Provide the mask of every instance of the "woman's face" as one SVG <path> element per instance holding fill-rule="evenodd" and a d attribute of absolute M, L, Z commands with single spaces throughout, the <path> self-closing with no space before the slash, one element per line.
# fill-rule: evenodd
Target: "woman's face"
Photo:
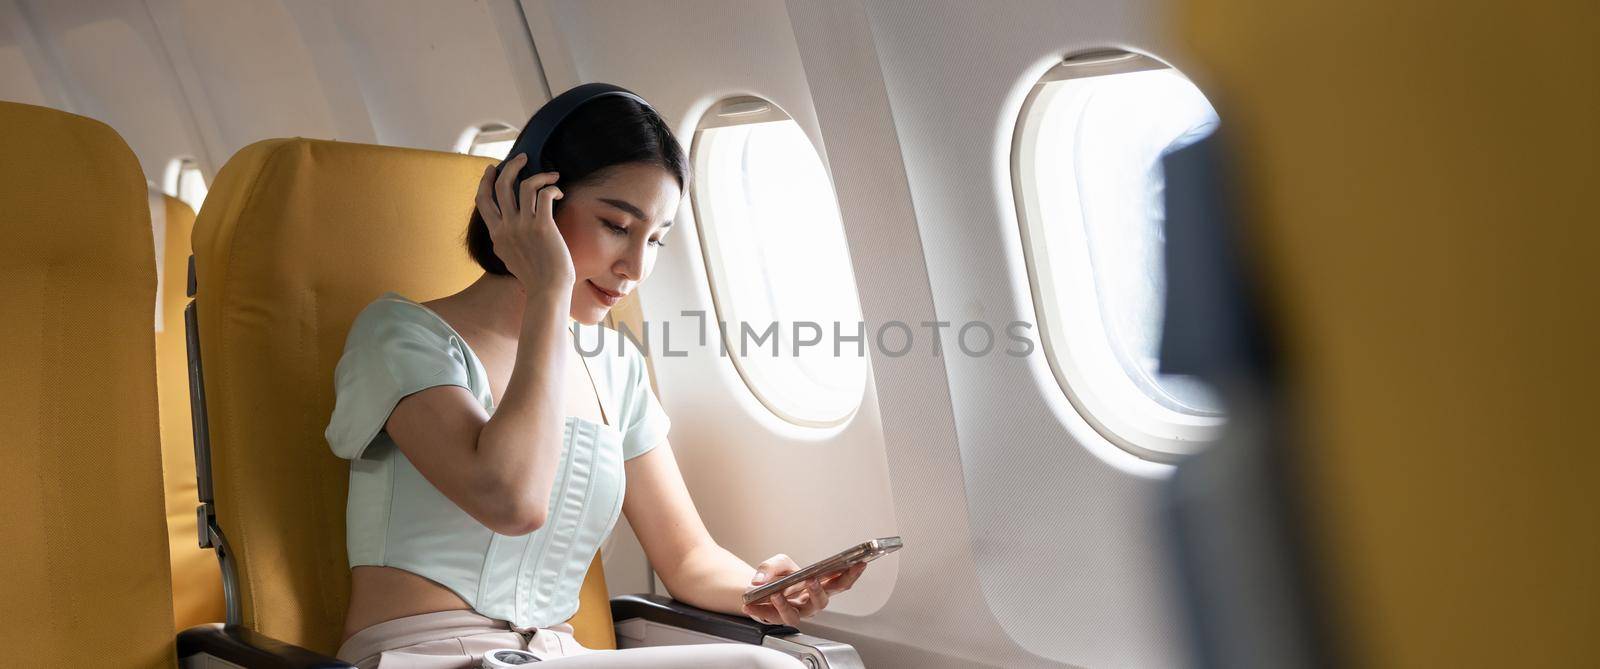
<path fill-rule="evenodd" d="M 571 190 L 564 189 L 555 221 L 567 244 L 574 265 L 576 281 L 573 287 L 570 315 L 580 323 L 591 325 L 600 322 L 615 303 L 634 291 L 652 271 L 659 245 L 665 241 L 680 203 L 681 193 L 675 178 L 663 167 L 641 163 L 629 163 L 608 168 L 597 175 L 598 179 Z"/>

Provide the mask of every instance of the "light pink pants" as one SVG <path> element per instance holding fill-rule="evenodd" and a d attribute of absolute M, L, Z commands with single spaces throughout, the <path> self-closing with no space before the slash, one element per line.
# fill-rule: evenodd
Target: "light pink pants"
<path fill-rule="evenodd" d="M 697 669 L 796 669 L 804 666 L 798 659 L 769 648 L 738 643 L 667 646 L 614 650 L 596 650 L 583 647 L 572 636 L 572 627 L 565 622 L 549 628 L 513 629 L 507 622 L 490 619 L 467 609 L 416 615 L 376 624 L 360 631 L 348 639 L 337 652 L 337 658 L 363 669 L 476 669 L 485 653 L 507 647 L 529 651 L 542 660 L 537 666 L 561 669 Z"/>

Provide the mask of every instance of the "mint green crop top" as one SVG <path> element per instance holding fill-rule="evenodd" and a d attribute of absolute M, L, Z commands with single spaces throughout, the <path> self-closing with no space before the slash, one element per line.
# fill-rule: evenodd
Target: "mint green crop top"
<path fill-rule="evenodd" d="M 335 455 L 351 460 L 347 515 L 347 551 L 350 566 L 377 565 L 403 569 L 448 587 L 480 614 L 524 628 L 547 627 L 569 619 L 578 609 L 578 593 L 597 549 L 611 531 L 620 514 L 625 491 L 624 461 L 645 453 L 665 439 L 671 423 L 650 388 L 642 354 L 637 347 L 608 328 L 579 326 L 582 353 L 574 351 L 572 358 L 588 366 L 605 416 L 619 428 L 568 415 L 564 443 L 551 492 L 546 523 L 530 535 L 508 536 L 495 533 L 464 512 L 428 482 L 405 457 L 383 429 L 391 412 L 402 397 L 433 386 L 454 385 L 467 389 L 492 416 L 494 402 L 484 368 L 461 336 L 432 310 L 397 294 L 388 292 L 367 306 L 353 323 L 335 373 L 336 405 L 325 435 Z"/>

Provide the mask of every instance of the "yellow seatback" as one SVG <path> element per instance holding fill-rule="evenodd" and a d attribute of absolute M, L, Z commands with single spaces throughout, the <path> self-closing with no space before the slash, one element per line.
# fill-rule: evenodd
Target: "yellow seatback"
<path fill-rule="evenodd" d="M 7 572 L 0 582 L 0 643 L 8 659 L 37 667 L 79 664 L 87 642 L 98 657 L 114 657 L 119 667 L 171 667 L 175 661 L 159 435 L 153 321 L 156 285 L 154 253 L 144 178 L 134 154 L 112 128 L 94 120 L 40 107 L 0 102 L 0 219 L 5 241 L 0 247 L 0 347 L 0 386 L 7 395 L 0 403 L 0 490 L 7 510 L 0 514 L 0 560 Z"/>
<path fill-rule="evenodd" d="M 1595 154 L 1600 120 L 1599 54 L 1594 37 L 1600 9 L 1594 2 L 1507 3 L 1413 2 L 1264 3 L 1236 0 L 1193 0 L 1183 8 L 1184 42 L 1195 46 L 1194 75 L 1218 107 L 1242 172 L 1248 239 L 1285 339 L 1288 362 L 1310 432 L 1298 438 L 1310 528 L 1350 667 L 1591 667 L 1600 628 L 1600 529 L 1593 491 L 1600 458 L 1587 420 L 1595 394 L 1596 306 Z"/>
<path fill-rule="evenodd" d="M 614 622 L 611 614 L 608 588 L 604 573 L 601 553 L 597 549 L 579 593 L 579 608 L 568 622 L 573 626 L 575 639 L 587 649 L 615 649 L 616 645 Z"/>
<path fill-rule="evenodd" d="M 157 257 L 159 303 L 156 316 L 157 377 L 170 560 L 172 572 L 174 620 L 177 630 L 224 620 L 224 606 L 220 570 L 215 552 L 199 547 L 196 514 L 198 500 L 188 375 L 188 360 L 183 311 L 189 300 L 186 293 L 189 243 L 195 217 L 193 210 L 179 199 L 153 191 L 149 200 Z"/>
<path fill-rule="evenodd" d="M 349 590 L 344 523 L 349 464 L 331 454 L 323 436 L 333 405 L 333 375 L 349 326 L 361 308 L 389 289 L 423 302 L 463 289 L 481 273 L 464 251 L 464 232 L 487 159 L 454 154 L 305 139 L 275 139 L 246 146 L 221 169 L 196 224 L 193 240 L 197 277 L 197 307 L 218 520 L 236 558 L 242 623 L 267 635 L 331 655 L 338 646 Z M 578 617 L 598 622 L 591 586 Z M 604 605 L 604 627 L 610 627 L 609 607 Z M 590 570 L 590 579 L 604 579 L 599 569 Z"/>

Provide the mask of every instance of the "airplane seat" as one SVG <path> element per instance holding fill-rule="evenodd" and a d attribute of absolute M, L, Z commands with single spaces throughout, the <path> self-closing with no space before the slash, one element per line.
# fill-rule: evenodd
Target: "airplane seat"
<path fill-rule="evenodd" d="M 196 213 L 183 201 L 151 189 L 149 203 L 156 256 L 158 303 L 155 318 L 157 375 L 163 467 L 173 591 L 174 622 L 177 630 L 224 621 L 224 605 L 220 570 L 215 554 L 200 547 L 196 509 L 199 505 L 188 383 L 188 368 L 183 311 L 187 302 L 186 271 L 190 237 Z"/>
<path fill-rule="evenodd" d="M 262 645 L 295 644 L 293 651 L 326 663 L 338 646 L 350 587 L 344 521 L 349 466 L 331 453 L 323 435 L 334 405 L 333 375 L 351 322 L 369 302 L 389 290 L 422 302 L 447 295 L 471 283 L 481 272 L 465 252 L 463 241 L 478 182 L 489 159 L 448 153 L 296 138 L 265 140 L 241 149 L 219 172 L 193 233 L 191 340 L 191 364 L 199 369 L 195 405 L 201 496 L 213 545 L 222 551 L 228 627 L 180 634 L 179 656 L 195 667 L 208 656 L 221 659 L 257 657 Z M 796 630 L 704 611 L 654 595 L 620 597 L 609 603 L 598 551 L 580 595 L 580 610 L 570 621 L 580 642 L 593 649 L 614 647 L 612 626 L 631 617 L 703 633 L 719 639 L 761 643 L 768 635 Z"/>
<path fill-rule="evenodd" d="M 1384 667 L 1595 666 L 1600 613 L 1600 523 L 1594 522 L 1594 473 L 1600 462 L 1584 418 L 1594 394 L 1595 286 L 1593 203 L 1594 141 L 1600 126 L 1595 3 L 1485 4 L 1468 13 L 1443 0 L 1403 3 L 1267 3 L 1203 0 L 1183 5 L 1177 24 L 1194 54 L 1192 71 L 1209 83 L 1227 134 L 1210 156 L 1181 157 L 1167 193 L 1214 188 L 1219 198 L 1193 197 L 1167 215 L 1225 234 L 1238 282 L 1175 273 L 1168 281 L 1198 297 L 1229 282 L 1248 301 L 1270 365 L 1226 364 L 1212 378 L 1244 377 L 1244 421 L 1230 402 L 1229 434 L 1172 476 L 1197 667 L 1369 666 Z M 1186 336 L 1241 314 L 1215 311 L 1166 326 Z M 1184 247 L 1180 226 L 1167 231 L 1171 248 Z"/>
<path fill-rule="evenodd" d="M 111 655 L 128 667 L 171 667 L 174 661 L 173 620 L 163 496 L 153 321 L 156 275 L 144 175 L 133 152 L 114 130 L 98 121 L 43 107 L 0 102 L 0 199 L 6 243 L 0 246 L 0 318 L 7 326 L 0 329 L 0 387 L 6 395 L 0 402 L 0 484 L 8 507 L 0 519 L 0 561 L 8 570 L 0 585 L 0 644 L 6 665 L 65 666 L 86 664 Z"/>

